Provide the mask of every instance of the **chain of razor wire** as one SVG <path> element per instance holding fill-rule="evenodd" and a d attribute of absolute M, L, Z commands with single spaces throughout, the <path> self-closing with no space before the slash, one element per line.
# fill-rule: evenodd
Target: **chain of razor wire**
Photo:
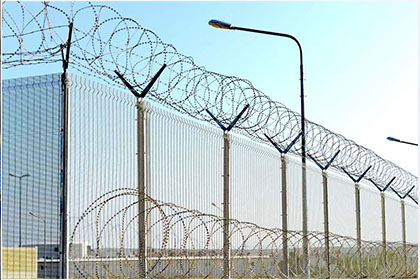
<path fill-rule="evenodd" d="M 300 115 L 290 110 L 282 104 L 270 99 L 268 95 L 255 88 L 250 81 L 237 77 L 215 73 L 195 64 L 193 59 L 178 52 L 173 45 L 163 42 L 154 32 L 143 27 L 134 19 L 125 17 L 112 7 L 105 5 L 87 2 L 70 2 L 65 10 L 61 4 L 45 2 L 35 3 L 3 2 L 2 11 L 2 57 L 3 69 L 26 65 L 61 63 L 63 48 L 70 46 L 66 43 L 70 21 L 74 24 L 70 48 L 70 65 L 79 72 L 122 88 L 124 86 L 113 71 L 118 70 L 136 89 L 140 90 L 144 88 L 163 64 L 168 65 L 149 94 L 151 99 L 201 121 L 213 122 L 205 110 L 210 110 L 222 123 L 227 123 L 237 116 L 247 103 L 250 107 L 236 125 L 237 132 L 249 136 L 254 140 L 269 143 L 263 134 L 268 134 L 283 150 L 301 132 Z M 395 177 L 392 187 L 401 198 L 409 194 L 417 201 L 417 177 L 393 163 L 380 157 L 372 151 L 316 123 L 306 120 L 306 133 L 307 151 L 313 158 L 322 163 L 327 163 L 337 151 L 340 151 L 331 166 L 341 172 L 342 167 L 356 178 L 371 166 L 365 177 L 370 179 L 380 186 L 385 186 Z M 289 152 L 300 155 L 300 146 L 295 144 Z"/>

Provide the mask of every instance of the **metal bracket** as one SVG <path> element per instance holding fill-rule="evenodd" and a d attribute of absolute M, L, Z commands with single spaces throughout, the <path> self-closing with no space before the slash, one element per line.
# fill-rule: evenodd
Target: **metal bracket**
<path fill-rule="evenodd" d="M 148 85 L 144 88 L 140 95 L 140 98 L 144 98 L 156 81 L 166 67 L 168 65 L 164 64 L 163 64 L 161 68 L 159 70 L 151 80 Z"/>
<path fill-rule="evenodd" d="M 385 192 L 388 187 L 390 187 L 390 186 L 392 183 L 396 178 L 397 177 L 393 177 L 387 185 L 382 189 L 381 189 L 379 185 L 374 182 L 373 179 L 369 178 L 368 180 L 374 184 L 380 192 Z"/>
<path fill-rule="evenodd" d="M 401 199 L 403 199 L 403 197 L 392 187 L 389 188 Z"/>
<path fill-rule="evenodd" d="M 355 183 L 359 183 L 371 168 L 373 166 L 369 166 L 359 177 L 358 179 L 354 179 L 354 177 L 342 167 L 341 168 L 353 181 Z"/>
<path fill-rule="evenodd" d="M 142 91 L 140 94 L 136 91 L 134 87 L 124 78 L 122 74 L 121 74 L 116 70 L 114 70 L 114 71 L 118 77 L 123 83 L 133 94 L 136 98 L 144 98 L 156 81 L 166 67 L 168 65 L 164 64 L 163 64 L 159 71 L 157 72 L 148 84 Z"/>
<path fill-rule="evenodd" d="M 264 135 L 270 142 L 282 155 L 287 153 L 291 148 L 297 141 L 300 137 L 302 134 L 302 132 L 300 132 L 292 141 L 286 148 L 285 150 L 282 150 L 269 136 L 264 133 Z"/>
<path fill-rule="evenodd" d="M 229 125 L 230 126 L 226 127 L 207 109 L 204 110 L 210 115 L 210 116 L 219 126 L 223 131 L 230 131 L 235 125 L 240 118 L 248 108 L 251 105 L 247 104 L 237 116 Z"/>
<path fill-rule="evenodd" d="M 415 200 L 409 193 L 414 189 L 415 185 L 404 195 L 402 197 L 394 188 L 390 187 L 393 192 L 401 199 L 403 200 L 404 199 L 407 197 L 411 198 L 417 205 L 418 203 L 419 202 Z"/>
<path fill-rule="evenodd" d="M 327 170 L 334 160 L 338 155 L 340 151 L 339 149 L 330 160 L 330 162 L 329 160 L 325 166 L 323 166 L 313 157 L 308 153 L 307 155 L 317 164 L 320 169 L 324 171 Z"/>
<path fill-rule="evenodd" d="M 60 46 L 61 56 L 62 54 L 63 70 L 65 74 L 68 68 L 70 55 L 71 40 L 73 27 L 73 22 L 70 22 L 69 26 L 69 30 L 67 42 L 65 44 L 61 44 Z M 66 54 L 64 58 L 64 56 L 63 49 L 66 48 Z"/>
<path fill-rule="evenodd" d="M 414 189 L 415 185 L 402 197 L 403 199 L 408 196 L 410 192 Z"/>
<path fill-rule="evenodd" d="M 418 201 L 417 201 L 410 195 L 407 196 L 410 198 L 418 205 Z"/>
<path fill-rule="evenodd" d="M 391 180 L 385 187 L 383 190 L 384 191 L 386 191 L 389 186 L 390 188 L 390 186 L 392 183 L 396 178 L 395 175 Z"/>

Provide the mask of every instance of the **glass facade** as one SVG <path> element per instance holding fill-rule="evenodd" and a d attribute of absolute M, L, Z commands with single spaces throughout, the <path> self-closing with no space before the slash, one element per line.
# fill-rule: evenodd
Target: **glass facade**
<path fill-rule="evenodd" d="M 13 261 L 3 259 L 7 256 L 3 254 L 2 278 L 29 277 L 35 275 L 42 278 L 59 278 L 60 222 L 60 182 L 61 148 L 62 104 L 61 78 L 59 73 L 39 76 L 14 79 L 2 81 L 2 168 L 1 172 L 2 192 L 2 247 L 3 253 L 7 250 L 9 256 L 13 256 Z M 30 263 L 37 263 L 37 266 L 30 266 L 33 274 L 17 275 L 22 269 L 18 267 Z"/>

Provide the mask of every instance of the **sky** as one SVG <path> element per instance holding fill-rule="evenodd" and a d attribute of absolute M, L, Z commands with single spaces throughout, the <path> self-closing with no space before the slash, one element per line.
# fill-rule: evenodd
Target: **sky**
<path fill-rule="evenodd" d="M 418 139 L 418 5 L 416 1 L 358 2 L 197 2 L 134 2 L 99 2 L 113 7 L 126 17 L 133 18 L 144 27 L 156 33 L 163 41 L 174 45 L 180 53 L 193 57 L 196 63 L 211 71 L 236 76 L 250 80 L 256 88 L 295 111 L 300 112 L 299 64 L 298 49 L 294 42 L 289 39 L 235 31 L 216 29 L 207 25 L 210 19 L 220 19 L 238 26 L 288 33 L 298 38 L 303 46 L 305 79 L 305 111 L 307 118 L 372 150 L 385 159 L 390 160 L 414 174 L 418 175 L 418 160 L 416 147 L 387 141 L 385 137 L 390 136 L 417 143 Z M 61 72 L 61 65 L 38 66 L 37 74 Z M 3 78 L 22 77 L 22 67 L 2 71 Z"/>

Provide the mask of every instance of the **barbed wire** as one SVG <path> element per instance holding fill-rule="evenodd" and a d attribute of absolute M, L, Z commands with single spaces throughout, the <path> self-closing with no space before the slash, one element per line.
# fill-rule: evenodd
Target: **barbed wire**
<path fill-rule="evenodd" d="M 66 41 L 70 21 L 74 23 L 72 40 L 70 65 L 79 72 L 122 88 L 124 86 L 113 71 L 118 70 L 134 87 L 141 90 L 164 63 L 168 65 L 149 94 L 151 99 L 201 121 L 212 122 L 205 110 L 209 109 L 220 121 L 229 123 L 247 103 L 250 107 L 236 125 L 237 131 L 258 141 L 268 143 L 264 133 L 270 136 L 280 147 L 285 148 L 300 132 L 300 115 L 278 102 L 270 99 L 268 95 L 255 88 L 250 81 L 233 76 L 224 75 L 207 70 L 203 67 L 196 65 L 193 59 L 178 52 L 173 45 L 163 42 L 154 32 L 143 27 L 134 19 L 125 17 L 112 7 L 88 2 L 71 2 L 68 9 L 60 8 L 58 4 L 46 2 L 36 3 L 3 2 L 2 57 L 3 69 L 9 69 L 17 66 L 56 63 L 61 61 L 61 51 Z M 316 123 L 306 120 L 306 137 L 308 153 L 317 161 L 327 163 L 339 149 L 340 152 L 331 165 L 340 172 L 343 168 L 356 177 L 372 166 L 366 176 L 379 185 L 384 186 L 396 177 L 391 187 L 403 198 L 408 193 L 417 201 L 417 177 L 393 163 L 382 158 L 372 151 Z M 300 155 L 300 148 L 296 144 L 290 151 L 296 155 Z"/>
<path fill-rule="evenodd" d="M 223 276 L 223 254 L 222 249 L 223 217 L 188 209 L 177 205 L 156 200 L 148 196 L 139 201 L 137 189 L 121 188 L 107 192 L 92 202 L 76 222 L 70 237 L 69 248 L 69 260 L 72 265 L 70 273 L 71 278 L 137 278 L 144 273 L 138 262 L 138 233 L 138 203 L 143 201 L 147 205 L 145 213 L 146 221 L 146 235 L 153 237 L 147 259 L 146 276 L 152 278 L 217 278 Z M 368 278 L 413 277 L 417 276 L 417 244 L 387 243 L 385 248 L 382 242 L 363 241 L 359 251 L 356 239 L 335 234 L 329 233 L 330 266 L 328 270 L 324 240 L 324 233 L 311 231 L 307 234 L 310 246 L 310 262 L 309 269 L 311 278 L 325 278 L 329 276 L 333 278 Z M 256 278 L 304 278 L 306 271 L 303 261 L 303 233 L 299 231 L 283 231 L 277 228 L 265 228 L 253 223 L 231 219 L 229 235 L 231 246 L 230 251 L 231 277 Z M 77 245 L 86 240 L 87 232 L 95 239 L 91 252 L 82 256 Z M 282 270 L 283 254 L 283 242 L 287 242 L 288 250 L 288 270 Z M 111 243 L 118 245 L 113 252 L 109 252 Z M 90 226 L 89 222 L 95 225 L 95 230 Z M 359 261 L 359 252 L 361 256 L 361 267 Z M 288 236 L 284 240 L 284 232 Z M 110 238 L 116 238 L 113 243 Z"/>

